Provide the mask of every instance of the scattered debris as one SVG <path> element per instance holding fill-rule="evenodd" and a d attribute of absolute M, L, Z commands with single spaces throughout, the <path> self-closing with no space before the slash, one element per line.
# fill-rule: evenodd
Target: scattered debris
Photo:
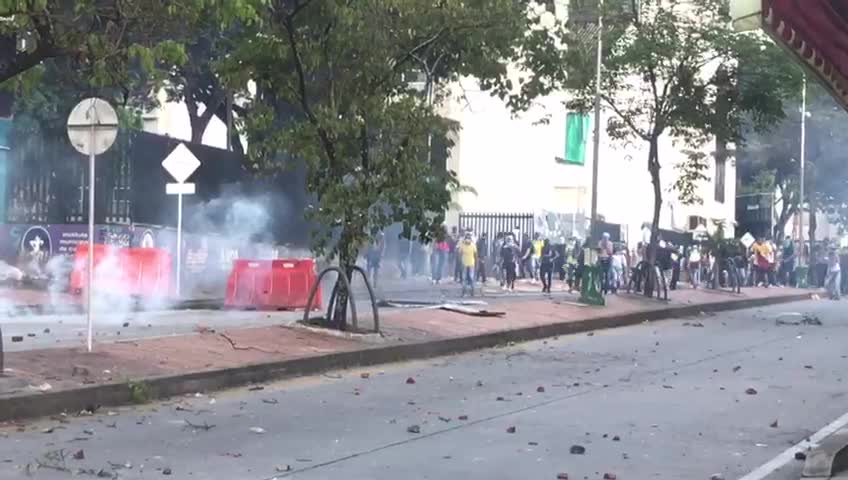
<path fill-rule="evenodd" d="M 364 372 L 360 374 L 360 377 L 363 379 L 368 379 L 370 377 L 370 373 L 366 372 Z"/>
<path fill-rule="evenodd" d="M 24 337 L 22 336 L 12 336 L 11 339 L 11 341 L 16 343 L 18 342 L 22 342 L 24 339 Z"/>
<path fill-rule="evenodd" d="M 512 434 L 516 433 L 516 428 L 515 426 L 511 426 L 506 429 L 506 433 Z"/>
<path fill-rule="evenodd" d="M 617 442 L 621 441 L 620 440 L 620 438 L 617 434 L 616 436 L 613 436 L 612 441 Z"/>
<path fill-rule="evenodd" d="M 253 386 L 248 388 L 248 391 L 259 391 L 264 390 L 264 388 L 266 387 L 257 385 L 258 386 Z"/>
<path fill-rule="evenodd" d="M 558 473 L 556 478 L 558 479 L 556 480 L 569 480 L 569 477 L 567 473 Z"/>
<path fill-rule="evenodd" d="M 501 396 L 498 396 L 496 399 L 496 401 L 505 401 L 505 398 Z"/>
<path fill-rule="evenodd" d="M 807 457 L 806 453 L 802 452 L 803 451 L 797 451 L 794 456 L 795 460 L 801 461 L 805 461 Z"/>
<path fill-rule="evenodd" d="M 531 441 L 527 443 L 529 444 L 527 445 L 532 446 L 538 446 L 539 444 L 539 443 L 534 441 Z"/>
<path fill-rule="evenodd" d="M 262 434 L 266 433 L 265 429 L 264 429 L 260 427 L 252 427 L 248 430 L 251 432 L 257 434 Z"/>
<path fill-rule="evenodd" d="M 716 473 L 717 474 L 713 474 L 710 476 L 710 480 L 725 480 L 725 478 L 722 474 Z"/>
<path fill-rule="evenodd" d="M 28 388 L 32 390 L 43 392 L 49 391 L 52 390 L 52 386 L 48 383 L 44 383 L 39 385 L 29 385 Z"/>
<path fill-rule="evenodd" d="M 213 424 L 211 425 L 205 422 L 205 420 L 203 424 L 194 424 L 188 420 L 184 420 L 187 428 L 190 428 L 195 431 L 201 430 L 208 431 L 217 426 Z M 254 432 L 257 433 L 264 433 L 262 432 Z M 250 430 L 253 431 L 253 429 Z"/>
<path fill-rule="evenodd" d="M 85 429 L 84 428 L 83 433 L 90 436 L 93 436 L 95 433 L 93 429 Z"/>
<path fill-rule="evenodd" d="M 90 372 L 88 368 L 76 365 L 75 364 L 72 368 L 72 376 L 89 376 Z"/>
<path fill-rule="evenodd" d="M 734 373 L 740 371 L 742 367 L 737 365 L 737 366 L 734 367 L 733 370 Z"/>
<path fill-rule="evenodd" d="M 127 321 L 122 324 L 123 328 L 126 328 L 130 326 L 130 322 Z"/>
<path fill-rule="evenodd" d="M 458 418 L 458 420 L 462 421 L 466 421 L 468 420 L 468 416 L 466 415 L 460 415 Z"/>
<path fill-rule="evenodd" d="M 570 453 L 573 455 L 581 455 L 585 454 L 586 448 L 580 445 L 574 445 L 570 447 Z"/>
<path fill-rule="evenodd" d="M 543 386 L 539 386 L 536 391 L 539 393 L 544 393 L 545 391 L 545 387 Z"/>
<path fill-rule="evenodd" d="M 478 380 L 476 384 L 477 387 L 481 387 L 483 386 L 483 382 L 479 380 Z"/>
<path fill-rule="evenodd" d="M 587 333 L 587 336 L 591 336 L 590 337 L 595 335 L 595 333 L 594 332 L 591 332 Z"/>
<path fill-rule="evenodd" d="M 605 473 L 603 477 L 604 480 L 616 480 L 617 478 L 618 477 L 614 474 L 610 473 Z"/>
<path fill-rule="evenodd" d="M 263 403 L 275 405 L 279 403 L 280 402 L 276 399 L 273 398 L 269 399 L 263 399 L 262 401 Z"/>
<path fill-rule="evenodd" d="M 812 365 L 804 365 L 805 370 L 806 369 L 810 369 L 810 370 L 814 368 Z"/>
<path fill-rule="evenodd" d="M 663 385 L 663 388 L 666 389 L 673 389 L 673 387 L 669 385 Z"/>
<path fill-rule="evenodd" d="M 83 460 L 85 459 L 85 455 L 84 450 L 81 449 L 72 454 L 73 459 L 78 460 Z"/>
<path fill-rule="evenodd" d="M 33 338 L 37 336 L 36 335 L 35 333 L 27 333 L 27 337 Z"/>
<path fill-rule="evenodd" d="M 439 415 L 438 419 L 443 422 L 447 423 L 451 422 L 451 418 L 440 416 Z"/>
<path fill-rule="evenodd" d="M 779 427 L 779 423 L 777 419 L 770 424 L 770 428 L 777 428 Z"/>
<path fill-rule="evenodd" d="M 293 471 L 291 465 L 286 464 L 288 465 L 280 466 L 276 466 L 275 468 L 276 472 L 281 473 L 285 472 L 289 472 Z"/>
<path fill-rule="evenodd" d="M 416 384 L 416 380 L 414 378 L 410 377 L 408 377 L 406 381 L 406 384 Z"/>
<path fill-rule="evenodd" d="M 421 430 L 419 425 L 412 425 L 406 428 L 408 433 L 416 434 L 420 434 Z"/>
<path fill-rule="evenodd" d="M 43 331 L 44 334 L 49 334 L 51 332 L 50 328 L 45 328 Z"/>
<path fill-rule="evenodd" d="M 750 387 L 745 390 L 745 392 L 746 394 L 751 395 L 756 395 L 758 394 L 757 390 L 751 387 Z"/>
<path fill-rule="evenodd" d="M 162 470 L 162 474 L 168 476 L 172 474 L 172 470 L 169 468 L 165 468 Z"/>

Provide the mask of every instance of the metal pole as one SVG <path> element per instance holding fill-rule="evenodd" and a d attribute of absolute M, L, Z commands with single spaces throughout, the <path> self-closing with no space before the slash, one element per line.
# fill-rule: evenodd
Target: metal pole
<path fill-rule="evenodd" d="M 801 120 L 800 158 L 800 183 L 799 188 L 800 192 L 799 205 L 799 235 L 798 235 L 800 247 L 800 265 L 805 265 L 804 246 L 804 212 L 805 176 L 806 122 L 806 79 L 804 75 L 802 82 L 802 97 Z"/>
<path fill-rule="evenodd" d="M 177 196 L 178 200 L 177 231 L 176 263 L 176 296 L 178 300 L 181 295 L 181 261 L 182 239 L 182 224 L 183 202 L 183 194 L 179 193 Z"/>
<path fill-rule="evenodd" d="M 597 25 L 598 29 L 597 38 L 596 73 L 595 87 L 594 110 L 593 164 L 592 175 L 591 216 L 591 225 L 590 236 L 594 229 L 597 218 L 598 181 L 601 117 L 601 87 L 603 40 L 603 16 L 602 12 L 603 8 L 603 0 L 599 0 L 598 18 Z"/>
<path fill-rule="evenodd" d="M 95 241 L 94 237 L 95 207 L 95 142 L 96 138 L 95 129 L 95 119 L 92 119 L 90 130 L 89 176 L 89 194 L 88 198 L 89 202 L 88 217 L 88 261 L 86 294 L 87 298 L 86 302 L 87 306 L 86 310 L 87 320 L 87 351 L 92 353 L 93 347 L 93 325 L 92 314 L 93 306 L 92 297 L 94 269 L 94 255 Z"/>
<path fill-rule="evenodd" d="M 226 132 L 227 138 L 226 147 L 227 151 L 232 151 L 233 120 L 233 107 L 232 109 L 233 101 L 232 92 L 228 91 L 226 97 L 226 120 L 227 124 L 226 126 L 227 134 Z"/>

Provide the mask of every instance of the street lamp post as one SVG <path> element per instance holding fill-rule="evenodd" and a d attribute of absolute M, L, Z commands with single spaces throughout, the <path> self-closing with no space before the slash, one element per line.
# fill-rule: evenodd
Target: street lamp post
<path fill-rule="evenodd" d="M 603 8 L 604 4 L 603 0 L 599 0 L 598 8 L 597 31 L 596 77 L 595 82 L 594 113 L 593 159 L 592 178 L 591 210 L 590 215 L 591 226 L 590 235 L 593 233 L 597 218 L 598 182 L 601 114 L 601 84 L 603 52 Z"/>

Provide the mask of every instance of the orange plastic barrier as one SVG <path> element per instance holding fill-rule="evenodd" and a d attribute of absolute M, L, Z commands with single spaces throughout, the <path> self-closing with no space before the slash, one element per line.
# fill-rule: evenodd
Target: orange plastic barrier
<path fill-rule="evenodd" d="M 127 295 L 143 297 L 165 297 L 170 294 L 171 274 L 171 256 L 166 250 L 151 248 L 121 248 L 100 244 L 94 244 L 94 279 L 98 288 L 103 292 L 114 295 Z M 88 243 L 81 243 L 76 249 L 70 280 L 70 290 L 75 293 L 82 292 L 86 286 Z"/>
<path fill-rule="evenodd" d="M 235 308 L 276 309 L 281 310 L 301 309 L 306 308 L 310 291 L 317 280 L 314 259 L 248 260 L 240 259 L 234 261 L 228 280 L 225 302 L 225 306 Z M 317 310 L 321 308 L 321 290 L 319 285 L 313 304 L 313 309 Z"/>
<path fill-rule="evenodd" d="M 122 283 L 128 294 L 148 298 L 153 297 L 167 297 L 170 293 L 172 260 L 169 252 L 163 249 L 153 248 L 129 248 L 119 250 L 119 262 L 123 271 Z"/>
<path fill-rule="evenodd" d="M 70 292 L 79 293 L 86 287 L 86 278 L 87 274 L 89 243 L 80 243 L 77 247 L 74 258 L 74 263 L 70 278 Z M 111 259 L 115 253 L 116 249 L 112 246 L 100 244 L 94 244 L 94 268 L 96 273 L 99 267 L 103 265 L 107 258 Z"/>

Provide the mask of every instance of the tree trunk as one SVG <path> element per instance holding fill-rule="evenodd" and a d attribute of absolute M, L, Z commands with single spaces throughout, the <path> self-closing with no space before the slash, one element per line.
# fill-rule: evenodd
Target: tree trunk
<path fill-rule="evenodd" d="M 645 296 L 651 297 L 654 292 L 654 287 L 656 282 L 654 265 L 655 265 L 659 233 L 659 222 L 662 203 L 662 192 L 660 178 L 660 165 L 658 157 L 658 135 L 654 135 L 649 141 L 650 145 L 648 163 L 648 170 L 651 176 L 651 182 L 653 187 L 654 199 L 654 205 L 652 221 L 650 242 L 647 248 L 647 261 L 650 266 L 647 273 L 645 281 L 647 282 L 644 289 Z"/>
<path fill-rule="evenodd" d="M 331 322 L 338 330 L 345 331 L 348 329 L 347 318 L 348 307 L 351 300 L 351 293 L 346 289 L 341 281 L 337 280 L 333 289 L 333 297 L 336 303 L 332 306 L 333 312 Z M 348 234 L 343 227 L 339 242 L 339 267 L 345 274 L 350 285 L 353 275 L 353 267 L 356 262 L 356 254 L 352 252 L 353 248 L 352 243 Z"/>

